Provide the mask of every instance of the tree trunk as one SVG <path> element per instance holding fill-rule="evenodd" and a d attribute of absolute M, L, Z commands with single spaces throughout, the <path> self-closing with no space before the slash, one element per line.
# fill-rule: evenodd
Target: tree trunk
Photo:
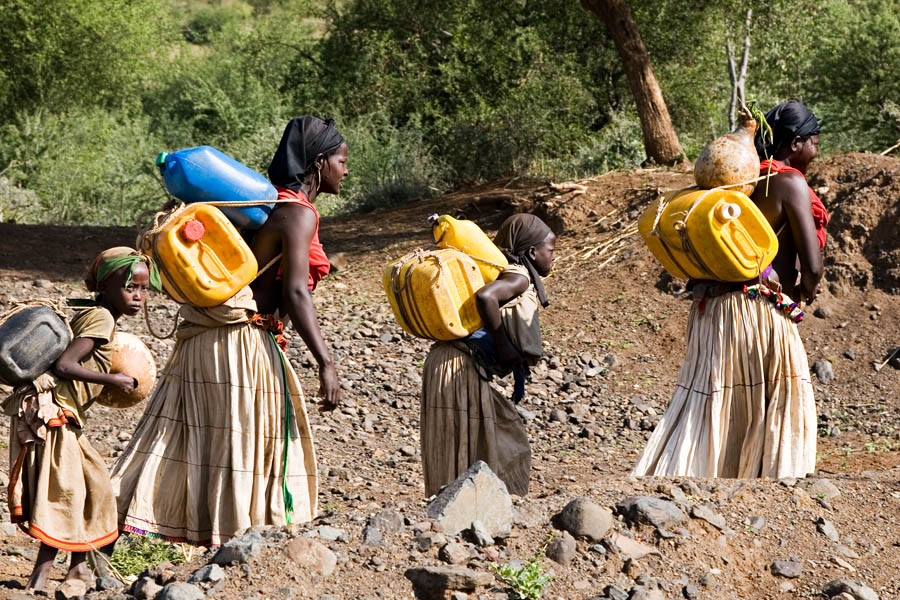
<path fill-rule="evenodd" d="M 649 158 L 658 163 L 668 165 L 683 162 L 685 158 L 657 81 L 651 66 L 649 54 L 642 41 L 629 9 L 623 0 L 581 0 L 582 6 L 598 15 L 605 22 L 619 53 L 637 109 L 642 128 L 645 149 Z"/>
<path fill-rule="evenodd" d="M 746 104 L 745 86 L 751 41 L 750 30 L 752 15 L 752 9 L 748 9 L 744 29 L 745 33 L 742 57 L 738 70 L 735 69 L 735 62 L 731 30 L 726 34 L 726 49 L 728 57 L 728 70 L 732 88 L 731 100 L 729 106 L 729 115 L 730 131 L 736 130 L 737 122 L 736 114 L 738 107 L 745 108 Z"/>

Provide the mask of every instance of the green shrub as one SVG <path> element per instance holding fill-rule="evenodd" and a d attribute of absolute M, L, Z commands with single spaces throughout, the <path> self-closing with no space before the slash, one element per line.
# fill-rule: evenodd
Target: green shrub
<path fill-rule="evenodd" d="M 163 562 L 167 561 L 173 564 L 184 562 L 184 556 L 176 545 L 147 536 L 137 535 L 123 535 L 118 541 L 110 561 L 120 576 L 136 575 Z"/>
<path fill-rule="evenodd" d="M 393 126 L 386 115 L 376 113 L 361 116 L 345 122 L 339 118 L 336 124 L 347 141 L 349 152 L 348 168 L 349 174 L 340 196 L 323 196 L 316 204 L 324 214 L 344 214 L 400 205 L 410 201 L 429 198 L 446 188 L 447 168 L 435 155 L 434 149 L 425 144 L 422 128 L 414 121 L 402 129 Z"/>
<path fill-rule="evenodd" d="M 532 175 L 548 177 L 554 179 L 578 179 L 616 169 L 631 168 L 639 166 L 645 158 L 640 125 L 636 115 L 624 113 L 614 113 L 610 121 L 597 132 L 578 140 L 570 157 L 547 160 L 538 160 L 533 162 L 529 170 Z"/>
<path fill-rule="evenodd" d="M 40 111 L 17 114 L 13 122 L 0 128 L 0 164 L 16 163 L 6 174 L 12 183 L 37 194 L 37 205 L 9 216 L 23 223 L 43 223 L 133 225 L 139 211 L 159 203 L 160 193 L 153 169 L 153 160 L 160 147 L 148 130 L 149 118 L 96 108 L 75 110 L 60 115 Z"/>

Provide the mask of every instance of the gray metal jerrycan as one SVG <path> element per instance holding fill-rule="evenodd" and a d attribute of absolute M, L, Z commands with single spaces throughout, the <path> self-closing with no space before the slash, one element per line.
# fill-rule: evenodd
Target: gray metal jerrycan
<path fill-rule="evenodd" d="M 45 306 L 34 306 L 16 313 L 0 326 L 0 381 L 8 385 L 18 385 L 30 382 L 46 371 L 63 352 L 71 341 L 72 335 L 67 323 L 53 310 Z"/>

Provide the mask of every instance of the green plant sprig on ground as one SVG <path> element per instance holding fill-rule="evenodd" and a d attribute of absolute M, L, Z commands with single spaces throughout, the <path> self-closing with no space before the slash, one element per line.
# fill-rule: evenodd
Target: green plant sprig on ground
<path fill-rule="evenodd" d="M 516 567 L 508 563 L 501 565 L 491 561 L 490 566 L 504 583 L 512 589 L 513 595 L 513 600 L 537 600 L 541 598 L 544 587 L 552 580 L 552 575 L 544 573 L 541 561 L 545 555 L 547 545 L 552 538 L 552 533 L 547 542 L 521 567 Z"/>

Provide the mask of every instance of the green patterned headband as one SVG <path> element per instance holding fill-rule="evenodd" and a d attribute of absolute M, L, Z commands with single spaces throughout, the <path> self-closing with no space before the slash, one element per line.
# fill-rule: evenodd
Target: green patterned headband
<path fill-rule="evenodd" d="M 131 283 L 133 274 L 134 265 L 144 262 L 148 264 L 150 283 L 151 290 L 160 291 L 162 289 L 160 276 L 157 268 L 154 262 L 147 256 L 135 253 L 133 254 L 121 255 L 109 258 L 103 261 L 99 267 L 97 274 L 97 282 L 98 284 L 104 280 L 111 274 L 116 271 L 123 268 L 128 268 L 125 284 L 126 288 Z"/>

